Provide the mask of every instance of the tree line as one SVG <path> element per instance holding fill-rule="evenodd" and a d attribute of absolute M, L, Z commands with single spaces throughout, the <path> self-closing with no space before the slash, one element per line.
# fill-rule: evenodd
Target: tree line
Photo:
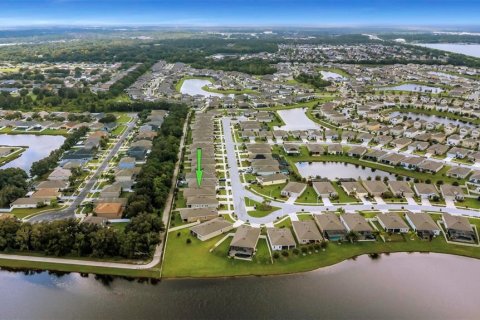
<path fill-rule="evenodd" d="M 178 159 L 178 154 L 181 137 L 183 133 L 183 127 L 188 111 L 188 107 L 184 105 L 180 105 L 170 110 L 169 115 L 165 118 L 164 122 L 158 132 L 157 136 L 153 141 L 152 149 L 138 176 L 133 195 L 129 196 L 125 212 L 125 216 L 129 218 L 145 212 L 157 212 L 159 215 L 165 206 L 167 197 L 172 185 L 172 180 L 175 164 Z M 145 113 L 141 113 L 140 118 L 144 117 Z"/>
<path fill-rule="evenodd" d="M 130 259 L 146 258 L 152 255 L 156 245 L 160 243 L 159 232 L 164 229 L 160 217 L 150 214 L 140 214 L 132 219 L 130 223 L 122 230 L 89 223 L 81 223 L 77 220 L 72 219 L 35 223 L 23 222 L 16 219 L 0 219 L 0 251 L 7 252 L 35 252 L 53 256 L 63 256 L 96 257 L 100 258 L 109 257 L 120 257 Z"/>
<path fill-rule="evenodd" d="M 8 168 L 6 169 L 0 169 L 0 208 L 8 207 L 10 203 L 21 197 L 25 195 L 28 189 L 28 181 L 27 183 L 28 176 L 25 171 L 19 168 Z"/>

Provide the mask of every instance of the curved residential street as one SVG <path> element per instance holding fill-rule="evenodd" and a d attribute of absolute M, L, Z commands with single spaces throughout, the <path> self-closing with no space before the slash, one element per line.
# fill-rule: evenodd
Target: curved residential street
<path fill-rule="evenodd" d="M 232 125 L 230 118 L 223 118 L 222 123 L 226 150 L 232 189 L 234 209 L 238 219 L 255 224 L 265 224 L 274 222 L 281 217 L 290 214 L 304 211 L 307 212 L 334 211 L 341 208 L 348 212 L 350 211 L 375 210 L 383 211 L 394 210 L 427 211 L 436 212 L 447 212 L 454 215 L 462 215 L 474 217 L 480 217 L 480 211 L 448 207 L 416 205 L 404 203 L 402 204 L 356 204 L 334 205 L 329 206 L 323 205 L 307 205 L 291 204 L 273 200 L 269 201 L 271 205 L 280 209 L 264 217 L 259 218 L 249 216 L 246 210 L 245 201 L 246 197 L 258 202 L 263 202 L 265 198 L 246 189 L 240 178 L 235 148 L 236 144 L 233 138 L 231 127 Z"/>

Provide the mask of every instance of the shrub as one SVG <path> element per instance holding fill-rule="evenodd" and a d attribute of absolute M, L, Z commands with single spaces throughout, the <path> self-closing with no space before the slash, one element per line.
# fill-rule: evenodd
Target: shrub
<path fill-rule="evenodd" d="M 276 259 L 278 259 L 280 256 L 278 252 L 274 252 L 273 254 L 273 258 Z"/>
<path fill-rule="evenodd" d="M 286 257 L 290 256 L 289 255 L 288 251 L 282 251 L 281 255 L 282 253 L 282 256 Z"/>
<path fill-rule="evenodd" d="M 191 239 L 189 238 L 186 239 L 186 244 L 190 244 L 191 243 Z"/>

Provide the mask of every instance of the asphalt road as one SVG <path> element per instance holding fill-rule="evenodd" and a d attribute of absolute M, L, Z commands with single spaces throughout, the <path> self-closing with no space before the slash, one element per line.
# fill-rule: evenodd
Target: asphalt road
<path fill-rule="evenodd" d="M 86 183 L 84 187 L 80 192 L 73 202 L 66 208 L 58 211 L 47 212 L 34 216 L 26 221 L 33 222 L 48 221 L 65 219 L 74 217 L 75 211 L 79 205 L 83 202 L 86 197 L 90 192 L 97 180 L 100 175 L 106 170 L 111 159 L 116 155 L 126 139 L 135 126 L 137 116 L 131 113 L 132 121 L 128 123 L 127 128 L 120 137 L 115 145 L 109 152 L 98 168 Z"/>

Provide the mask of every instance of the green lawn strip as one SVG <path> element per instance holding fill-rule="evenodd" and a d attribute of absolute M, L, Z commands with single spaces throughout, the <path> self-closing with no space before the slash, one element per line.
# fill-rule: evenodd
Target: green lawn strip
<path fill-rule="evenodd" d="M 479 202 L 478 198 L 465 198 L 464 201 L 462 201 L 456 202 L 456 206 L 459 207 L 471 208 L 476 209 L 480 209 L 480 200 Z"/>
<path fill-rule="evenodd" d="M 183 191 L 181 189 L 176 193 L 176 197 L 175 202 L 173 208 L 175 209 L 182 208 L 186 208 L 186 200 L 183 195 Z"/>
<path fill-rule="evenodd" d="M 111 133 L 116 136 L 118 136 L 122 134 L 126 128 L 127 126 L 123 124 L 119 125 L 111 132 Z"/>
<path fill-rule="evenodd" d="M 130 122 L 132 119 L 129 115 L 124 113 L 119 113 L 121 114 L 117 114 L 117 120 L 116 122 L 120 124 L 124 124 Z"/>
<path fill-rule="evenodd" d="M 231 239 L 226 240 L 210 254 L 209 249 L 224 236 L 222 235 L 204 242 L 190 236 L 188 230 L 182 230 L 180 237 L 170 237 L 167 244 L 162 276 L 169 278 L 178 277 L 210 277 L 283 274 L 307 271 L 331 265 L 365 254 L 399 252 L 432 252 L 452 254 L 476 258 L 480 258 L 480 248 L 451 244 L 447 244 L 442 236 L 437 237 L 432 242 L 420 240 L 412 233 L 407 234 L 404 241 L 391 241 L 385 243 L 380 240 L 373 242 L 344 243 L 340 244 L 330 243 L 325 252 L 321 251 L 317 253 L 295 255 L 290 250 L 287 258 L 282 257 L 275 259 L 273 264 L 270 264 L 264 254 L 259 253 L 256 259 L 252 262 L 242 261 L 227 258 L 228 247 Z M 186 243 L 187 238 L 191 238 L 191 244 Z M 283 223 L 288 227 L 289 220 Z M 479 222 L 475 221 L 476 226 L 480 226 Z"/>
<path fill-rule="evenodd" d="M 270 197 L 276 199 L 286 199 L 285 197 L 281 196 L 281 190 L 285 187 L 286 183 L 281 184 L 265 186 L 257 185 L 259 184 L 254 184 L 250 185 L 250 188 L 254 190 L 255 192 L 265 196 Z"/>
<path fill-rule="evenodd" d="M 119 276 L 146 278 L 159 278 L 159 270 L 158 266 L 151 269 L 140 270 L 124 269 L 105 267 L 100 267 L 81 265 L 75 265 L 59 263 L 25 261 L 21 260 L 0 259 L 0 266 L 9 268 L 35 270 L 43 270 L 67 272 L 91 273 L 95 274 Z"/>
<path fill-rule="evenodd" d="M 60 210 L 61 208 L 60 207 L 56 208 L 50 207 L 52 206 L 46 206 L 48 207 L 36 208 L 23 208 L 13 209 L 10 213 L 19 219 L 22 219 L 29 216 L 33 216 L 41 213 L 47 211 Z"/>
<path fill-rule="evenodd" d="M 251 207 L 255 206 L 256 208 L 255 210 L 247 211 L 247 214 L 252 217 L 258 217 L 256 218 L 264 217 L 275 211 L 279 210 L 279 208 L 267 204 L 263 204 L 255 201 L 249 198 L 245 198 L 245 203 L 247 207 Z"/>
<path fill-rule="evenodd" d="M 297 198 L 295 202 L 298 203 L 310 203 L 314 204 L 319 203 L 317 204 L 322 204 L 322 200 L 318 198 L 316 193 L 312 186 L 307 186 L 307 187 L 303 193 Z"/>
<path fill-rule="evenodd" d="M 10 162 L 20 157 L 23 153 L 23 152 L 27 150 L 27 148 L 19 147 L 21 148 L 16 147 L 12 147 L 12 149 L 15 149 L 15 151 L 8 155 L 4 157 L 0 158 L 0 166 L 1 166 Z"/>

